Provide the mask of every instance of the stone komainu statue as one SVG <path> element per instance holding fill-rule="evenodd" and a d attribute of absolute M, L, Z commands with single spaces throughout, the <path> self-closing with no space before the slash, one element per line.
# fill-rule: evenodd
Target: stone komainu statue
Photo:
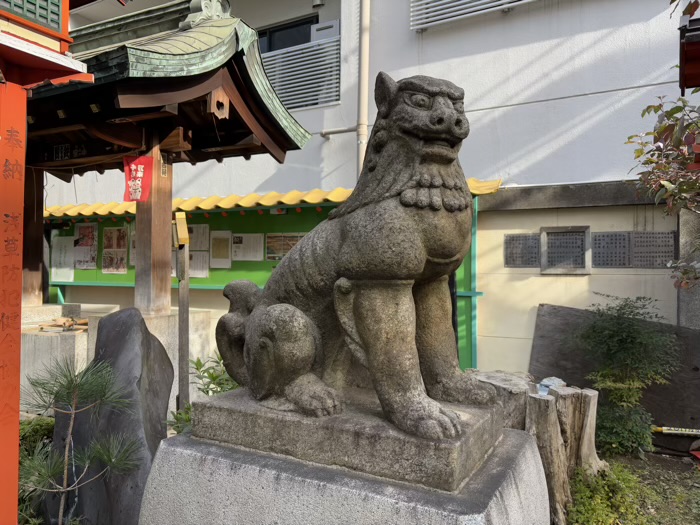
<path fill-rule="evenodd" d="M 276 395 L 294 404 L 301 412 L 315 416 L 334 415 L 342 410 L 342 387 L 372 383 L 387 419 L 408 433 L 431 439 L 451 438 L 462 432 L 457 415 L 434 400 L 487 405 L 494 400 L 494 388 L 459 370 L 447 276 L 460 266 L 471 245 L 472 200 L 457 155 L 470 129 L 463 108 L 463 90 L 448 81 L 418 75 L 396 82 L 383 72 L 377 78 L 375 95 L 378 112 L 360 179 L 351 197 L 305 237 L 283 259 L 262 291 L 249 281 L 233 281 L 223 290 L 230 303 L 230 311 L 219 320 L 216 332 L 217 344 L 229 374 L 260 400 Z"/>

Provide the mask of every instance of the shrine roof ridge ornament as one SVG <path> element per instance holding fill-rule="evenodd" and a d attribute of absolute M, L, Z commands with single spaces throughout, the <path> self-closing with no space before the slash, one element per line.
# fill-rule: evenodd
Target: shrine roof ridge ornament
<path fill-rule="evenodd" d="M 218 20 L 224 18 L 231 18 L 231 6 L 227 0 L 191 0 L 190 7 L 191 12 L 188 16 L 185 21 L 181 22 L 179 26 L 181 30 L 187 30 L 204 21 L 213 20 Z"/>

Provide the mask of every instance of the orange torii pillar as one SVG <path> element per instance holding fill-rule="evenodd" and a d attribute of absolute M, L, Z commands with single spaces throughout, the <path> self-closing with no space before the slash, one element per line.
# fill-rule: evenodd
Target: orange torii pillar
<path fill-rule="evenodd" d="M 23 87 L 13 83 L 0 83 L 0 183 L 2 190 L 0 194 L 0 524 L 16 524 L 18 517 L 19 424 L 22 274 L 24 188 L 26 145 L 27 93 Z"/>

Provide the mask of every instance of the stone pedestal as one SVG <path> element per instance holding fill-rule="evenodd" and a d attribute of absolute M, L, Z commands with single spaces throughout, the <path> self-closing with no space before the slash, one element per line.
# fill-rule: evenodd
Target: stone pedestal
<path fill-rule="evenodd" d="M 392 481 L 351 471 L 186 437 L 171 438 L 162 442 L 151 470 L 141 508 L 140 525 L 161 525 L 176 520 L 179 525 L 223 524 L 272 525 L 549 525 L 547 488 L 536 444 L 532 438 L 523 431 L 506 430 L 491 455 L 457 493 L 433 490 L 417 485 Z"/>
<path fill-rule="evenodd" d="M 277 453 L 325 465 L 342 467 L 393 480 L 411 482 L 446 491 L 456 491 L 488 456 L 494 446 L 501 438 L 503 426 L 500 410 L 472 408 L 449 404 L 445 404 L 460 416 L 465 432 L 456 439 L 433 442 L 409 435 L 399 430 L 385 419 L 375 393 L 360 389 L 349 389 L 343 393 L 347 403 L 344 413 L 333 417 L 307 417 L 294 412 L 270 408 L 252 399 L 245 388 L 193 404 L 193 436 L 265 452 Z"/>
<path fill-rule="evenodd" d="M 255 403 L 244 388 L 203 402 L 193 404 L 193 437 L 177 437 L 163 441 L 155 459 L 142 504 L 140 525 L 161 525 L 176 516 L 181 525 L 208 523 L 259 525 L 332 525 L 337 524 L 428 525 L 432 524 L 549 525 L 549 507 L 546 480 L 535 440 L 524 431 L 503 429 L 501 410 L 451 406 L 463 422 L 463 434 L 456 440 L 430 441 L 407 435 L 386 421 L 372 391 L 346 390 L 347 407 L 343 414 L 322 418 L 306 417 L 279 405 Z"/>

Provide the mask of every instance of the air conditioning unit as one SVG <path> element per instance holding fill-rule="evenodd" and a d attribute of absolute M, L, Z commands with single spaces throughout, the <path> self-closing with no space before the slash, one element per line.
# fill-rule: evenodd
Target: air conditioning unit
<path fill-rule="evenodd" d="M 327 22 L 315 24 L 311 26 L 311 40 L 312 42 L 326 39 L 339 36 L 340 29 L 339 20 L 333 20 Z"/>

